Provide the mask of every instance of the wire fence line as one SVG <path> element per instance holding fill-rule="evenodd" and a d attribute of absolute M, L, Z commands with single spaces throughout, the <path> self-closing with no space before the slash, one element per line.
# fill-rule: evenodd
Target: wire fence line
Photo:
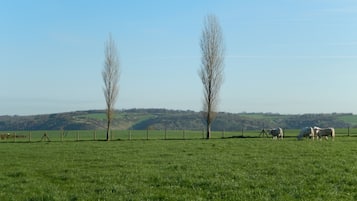
<path fill-rule="evenodd" d="M 102 130 L 72 130 L 66 131 L 62 130 L 56 131 L 50 130 L 52 131 L 0 131 L 1 141 L 6 142 L 19 142 L 54 141 L 101 141 L 106 140 L 106 131 Z M 113 130 L 111 132 L 110 139 L 114 141 L 117 140 L 159 140 L 182 139 L 201 139 L 205 137 L 204 131 L 173 130 Z M 215 139 L 222 136 L 221 132 L 216 132 Z"/>
<path fill-rule="evenodd" d="M 0 131 L 0 143 L 3 142 L 55 142 L 78 141 L 102 141 L 106 140 L 106 130 L 55 130 L 45 131 Z M 182 140 L 205 139 L 206 135 L 205 130 L 152 130 L 149 129 L 145 130 L 112 130 L 110 139 L 113 141 L 126 140 Z M 233 138 L 255 138 L 270 137 L 260 135 L 261 130 L 251 130 L 229 131 L 221 130 L 223 131 L 213 131 L 211 137 L 212 139 Z M 357 128 L 341 128 L 336 130 L 336 136 L 346 136 L 357 137 Z M 299 133 L 299 129 L 286 129 L 284 132 L 285 137 L 296 137 Z"/>

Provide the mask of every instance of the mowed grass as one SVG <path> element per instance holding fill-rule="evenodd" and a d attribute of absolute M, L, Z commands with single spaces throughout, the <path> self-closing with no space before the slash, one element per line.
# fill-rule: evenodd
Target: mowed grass
<path fill-rule="evenodd" d="M 0 142 L 0 153 L 1 157 L 0 170 L 0 200 L 104 200 L 284 200 L 357 200 L 357 137 L 338 137 L 333 141 L 298 141 L 294 138 L 287 138 L 283 140 L 273 140 L 269 138 L 235 138 L 204 140 L 200 139 L 184 140 L 180 139 L 164 140 L 118 140 L 109 142 L 101 141 L 85 141 L 19 142 Z"/>

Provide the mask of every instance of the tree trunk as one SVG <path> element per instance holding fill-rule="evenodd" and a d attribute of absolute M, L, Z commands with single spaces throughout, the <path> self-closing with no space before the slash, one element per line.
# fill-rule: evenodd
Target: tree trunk
<path fill-rule="evenodd" d="M 111 122 L 109 119 L 107 122 L 107 127 L 106 140 L 109 141 L 110 139 L 110 126 Z"/>
<path fill-rule="evenodd" d="M 206 135 L 206 139 L 210 139 L 211 137 L 211 123 L 208 123 L 207 121 L 207 130 L 206 128 L 207 132 Z"/>

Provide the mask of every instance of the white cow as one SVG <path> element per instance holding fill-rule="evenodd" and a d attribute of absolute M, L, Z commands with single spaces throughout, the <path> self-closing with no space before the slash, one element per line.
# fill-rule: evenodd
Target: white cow
<path fill-rule="evenodd" d="M 311 127 L 304 127 L 306 128 L 302 128 L 298 136 L 297 135 L 298 140 L 300 140 L 304 137 L 308 137 L 314 139 L 314 138 L 316 135 L 315 130 Z"/>
<path fill-rule="evenodd" d="M 321 139 L 323 138 L 321 137 L 325 137 L 327 140 L 329 135 L 330 137 L 331 135 L 333 141 L 335 137 L 335 129 L 331 127 L 329 128 L 324 128 L 314 127 L 314 129 L 318 138 Z"/>
<path fill-rule="evenodd" d="M 283 133 L 283 129 L 281 128 L 276 128 L 269 130 L 269 134 L 271 134 L 273 139 L 283 139 L 284 134 Z"/>

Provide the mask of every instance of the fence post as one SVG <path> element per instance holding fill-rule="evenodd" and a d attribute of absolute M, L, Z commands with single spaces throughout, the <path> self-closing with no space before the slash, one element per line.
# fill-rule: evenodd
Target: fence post
<path fill-rule="evenodd" d="M 96 141 L 96 130 L 94 130 L 93 137 L 94 137 L 94 141 Z"/>
<path fill-rule="evenodd" d="M 146 137 L 148 141 L 149 139 L 149 128 L 147 128 Z"/>
<path fill-rule="evenodd" d="M 31 131 L 29 131 L 29 142 L 31 142 Z"/>
<path fill-rule="evenodd" d="M 350 125 L 348 128 L 348 136 L 350 136 Z"/>
<path fill-rule="evenodd" d="M 202 132 L 202 139 L 205 139 L 205 129 L 203 129 Z"/>
<path fill-rule="evenodd" d="M 223 129 L 222 132 L 222 138 L 224 138 L 225 134 L 225 129 Z"/>
<path fill-rule="evenodd" d="M 164 135 L 165 133 L 164 138 L 166 141 L 167 137 L 167 128 L 165 126 Z"/>
<path fill-rule="evenodd" d="M 183 128 L 183 139 L 185 139 L 185 130 Z"/>
<path fill-rule="evenodd" d="M 78 129 L 76 133 L 77 137 L 77 141 L 79 141 L 79 134 Z"/>
<path fill-rule="evenodd" d="M 14 134 L 14 142 L 16 142 L 16 131 Z"/>
<path fill-rule="evenodd" d="M 129 128 L 129 140 L 133 139 L 132 138 L 131 128 L 130 130 Z"/>
<path fill-rule="evenodd" d="M 242 138 L 244 135 L 244 129 L 242 127 L 241 132 Z"/>

